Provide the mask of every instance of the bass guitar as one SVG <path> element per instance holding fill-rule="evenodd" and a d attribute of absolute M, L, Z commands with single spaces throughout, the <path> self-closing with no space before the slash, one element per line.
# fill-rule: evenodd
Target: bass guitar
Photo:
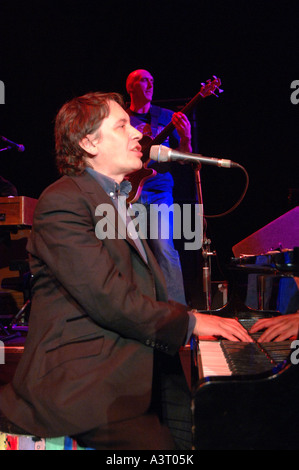
<path fill-rule="evenodd" d="M 150 161 L 149 155 L 150 153 L 150 148 L 154 145 L 161 145 L 175 129 L 175 128 L 171 121 L 154 139 L 144 135 L 141 141 L 143 155 L 142 159 L 143 163 L 143 167 L 139 170 L 133 172 L 127 175 L 126 179 L 130 181 L 132 188 L 127 199 L 127 203 L 135 203 L 139 198 L 143 187 L 146 180 L 155 176 L 158 173 L 153 169 L 147 167 Z M 217 96 L 216 91 L 220 93 L 224 91 L 219 88 L 221 84 L 221 80 L 213 75 L 213 81 L 211 78 L 202 84 L 202 88 L 200 90 L 180 111 L 186 115 L 190 114 L 191 110 L 195 107 L 197 103 L 208 96 L 213 95 Z"/>

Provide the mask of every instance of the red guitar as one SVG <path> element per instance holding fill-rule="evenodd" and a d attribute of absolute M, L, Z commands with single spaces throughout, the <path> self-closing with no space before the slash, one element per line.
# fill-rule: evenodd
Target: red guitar
<path fill-rule="evenodd" d="M 135 203 L 139 198 L 144 184 L 147 179 L 154 177 L 157 173 L 156 171 L 147 167 L 150 161 L 149 155 L 150 149 L 153 145 L 161 145 L 166 139 L 175 129 L 174 125 L 170 122 L 153 140 L 148 136 L 144 136 L 141 142 L 142 146 L 143 158 L 142 156 L 143 166 L 141 169 L 131 173 L 126 178 L 132 183 L 132 189 L 127 200 L 127 203 Z M 212 80 L 207 80 L 206 84 L 202 84 L 201 90 L 193 97 L 191 101 L 182 108 L 181 112 L 188 115 L 198 102 L 202 99 L 213 94 L 217 96 L 215 92 L 217 89 L 220 93 L 224 90 L 220 90 L 221 80 L 214 76 Z"/>

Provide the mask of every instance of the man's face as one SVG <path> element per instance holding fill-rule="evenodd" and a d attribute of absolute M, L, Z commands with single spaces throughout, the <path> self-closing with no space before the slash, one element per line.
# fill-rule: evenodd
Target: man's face
<path fill-rule="evenodd" d="M 94 147 L 94 158 L 92 158 L 91 163 L 94 169 L 112 178 L 120 183 L 127 174 L 140 169 L 142 166 L 141 156 L 142 158 L 141 146 L 138 141 L 143 137 L 140 132 L 131 126 L 129 116 L 119 104 L 110 100 L 110 113 L 108 117 L 104 119 L 100 127 L 96 133 L 88 136 Z"/>
<path fill-rule="evenodd" d="M 137 74 L 137 76 L 134 81 L 132 85 L 132 92 L 136 98 L 140 101 L 150 102 L 152 100 L 153 94 L 153 88 L 154 80 L 151 74 L 145 70 L 140 70 Z"/>

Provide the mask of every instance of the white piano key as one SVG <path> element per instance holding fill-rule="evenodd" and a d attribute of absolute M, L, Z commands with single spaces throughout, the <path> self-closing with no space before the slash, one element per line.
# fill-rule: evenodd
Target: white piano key
<path fill-rule="evenodd" d="M 201 363 L 202 368 L 204 377 L 211 376 L 227 376 L 232 375 L 232 373 L 225 358 L 223 351 L 219 342 L 215 341 L 205 341 L 199 340 L 198 344 L 199 348 L 199 353 L 200 357 L 199 359 Z"/>

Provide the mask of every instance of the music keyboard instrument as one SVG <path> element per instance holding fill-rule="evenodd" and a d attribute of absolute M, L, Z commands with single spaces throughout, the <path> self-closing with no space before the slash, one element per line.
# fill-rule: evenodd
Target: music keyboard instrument
<path fill-rule="evenodd" d="M 13 197 L 0 197 L 0 336 L 2 336 L 1 331 L 1 324 L 10 322 L 24 306 L 28 298 L 30 287 L 28 280 L 30 279 L 29 275 L 28 254 L 26 248 L 32 225 L 37 200 L 26 196 L 17 196 Z"/>
<path fill-rule="evenodd" d="M 299 449 L 299 365 L 292 364 L 291 358 L 292 352 L 291 341 L 260 343 L 256 341 L 261 332 L 254 335 L 255 342 L 251 343 L 233 342 L 225 340 L 209 341 L 198 338 L 194 343 L 193 352 L 196 371 L 193 375 L 192 401 L 193 423 L 193 445 L 195 450 L 246 449 Z M 242 319 L 242 312 L 239 319 L 248 331 L 254 322 L 264 314 L 259 312 L 256 319 L 247 312 Z"/>
<path fill-rule="evenodd" d="M 6 226 L 18 228 L 25 227 L 32 227 L 33 217 L 34 211 L 38 200 L 23 196 L 16 196 L 14 197 L 0 197 L 0 226 Z"/>

